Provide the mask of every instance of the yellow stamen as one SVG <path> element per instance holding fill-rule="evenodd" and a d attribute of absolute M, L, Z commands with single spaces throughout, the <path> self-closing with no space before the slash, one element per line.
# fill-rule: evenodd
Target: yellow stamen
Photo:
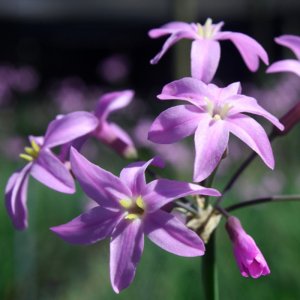
<path fill-rule="evenodd" d="M 214 105 L 212 101 L 207 97 L 205 95 L 204 100 L 207 104 L 206 107 L 207 111 L 211 116 L 213 115 Z"/>
<path fill-rule="evenodd" d="M 124 219 L 133 220 L 134 220 L 138 218 L 139 216 L 136 214 L 130 213 L 124 217 L 126 218 Z"/>
<path fill-rule="evenodd" d="M 19 157 L 24 159 L 28 161 L 33 161 L 33 157 L 27 154 L 21 153 L 19 156 Z"/>
<path fill-rule="evenodd" d="M 213 119 L 216 121 L 221 120 L 222 119 L 220 115 L 219 114 L 215 114 L 217 115 L 214 115 Z"/>
<path fill-rule="evenodd" d="M 201 24 L 197 23 L 198 33 L 199 36 L 204 37 L 204 33 L 203 26 Z"/>
<path fill-rule="evenodd" d="M 132 201 L 129 199 L 123 199 L 119 200 L 119 202 L 121 205 L 123 207 L 127 209 L 129 209 L 132 205 Z"/>
<path fill-rule="evenodd" d="M 24 149 L 26 153 L 30 155 L 30 156 L 34 156 L 36 154 L 35 150 L 29 147 L 25 147 Z"/>
<path fill-rule="evenodd" d="M 143 200 L 141 196 L 139 196 L 136 200 L 136 202 L 137 206 L 143 210 L 145 209 L 145 205 Z"/>
<path fill-rule="evenodd" d="M 220 115 L 223 120 L 224 116 L 225 118 L 228 112 L 233 106 L 229 104 L 225 104 L 222 108 L 220 114 Z"/>
<path fill-rule="evenodd" d="M 38 153 L 40 151 L 40 147 L 32 138 L 31 143 L 31 145 L 33 150 Z"/>

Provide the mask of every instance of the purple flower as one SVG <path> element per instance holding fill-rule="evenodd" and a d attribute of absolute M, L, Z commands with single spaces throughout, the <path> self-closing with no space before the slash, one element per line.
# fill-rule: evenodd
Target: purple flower
<path fill-rule="evenodd" d="M 56 119 L 50 123 L 44 137 L 29 137 L 31 147 L 25 147 L 25 154 L 20 154 L 20 157 L 30 162 L 21 170 L 12 174 L 8 181 L 5 192 L 6 207 L 9 215 L 16 229 L 22 230 L 28 226 L 27 217 L 27 192 L 29 176 L 30 175 L 43 184 L 54 190 L 64 193 L 75 193 L 75 188 L 74 181 L 69 171 L 63 163 L 51 152 L 51 148 L 61 145 L 88 133 L 97 127 L 97 119 L 92 114 L 85 112 L 74 112 Z"/>
<path fill-rule="evenodd" d="M 251 276 L 252 278 L 256 278 L 270 274 L 270 270 L 264 257 L 252 237 L 247 234 L 244 230 L 238 218 L 232 216 L 227 219 L 226 228 L 229 234 L 231 240 L 233 244 L 233 248 L 234 254 L 242 276 L 247 277 Z"/>
<path fill-rule="evenodd" d="M 203 180 L 211 174 L 220 161 L 227 147 L 229 139 L 229 133 L 234 134 L 255 151 L 270 168 L 274 169 L 274 160 L 271 146 L 266 133 L 259 123 L 250 117 L 241 112 L 250 113 L 262 116 L 271 122 L 281 130 L 283 129 L 283 125 L 276 118 L 261 107 L 254 98 L 248 97 L 241 94 L 241 88 L 240 83 L 234 83 L 224 88 L 220 88 L 213 84 L 206 85 L 201 81 L 194 78 L 184 78 L 166 85 L 163 89 L 162 93 L 157 97 L 161 100 L 182 100 L 190 102 L 190 104 L 176 106 L 168 109 L 160 114 L 153 123 L 148 137 L 151 141 L 162 144 L 166 144 L 173 143 L 195 133 L 195 142 L 196 154 L 194 166 L 194 181 L 199 182 Z"/>
<path fill-rule="evenodd" d="M 191 69 L 192 77 L 199 79 L 207 83 L 211 81 L 217 69 L 220 58 L 220 40 L 230 40 L 236 46 L 248 68 L 253 72 L 257 70 L 259 66 L 259 58 L 266 64 L 268 64 L 268 55 L 259 43 L 256 42 L 253 38 L 241 33 L 226 31 L 222 32 L 220 31 L 223 25 L 223 22 L 212 24 L 212 20 L 210 18 L 206 20 L 204 25 L 192 23 L 190 24 L 182 22 L 171 22 L 166 24 L 160 28 L 150 30 L 148 35 L 152 38 L 156 38 L 170 34 L 170 36 L 165 43 L 160 51 L 151 61 L 152 64 L 156 64 L 171 46 L 181 39 L 185 38 L 193 40 L 191 51 Z"/>
<path fill-rule="evenodd" d="M 282 35 L 282 36 L 275 38 L 276 43 L 283 46 L 290 48 L 297 58 L 297 60 L 295 59 L 289 59 L 278 61 L 274 63 L 268 68 L 266 72 L 268 73 L 285 72 L 292 72 L 299 76 L 300 76 L 300 38 L 299 36 L 291 35 Z"/>
<path fill-rule="evenodd" d="M 93 164 L 72 148 L 71 153 L 71 161 L 72 169 L 82 188 L 87 195 L 98 203 L 98 206 L 79 216 L 66 224 L 50 228 L 67 242 L 78 244 L 91 244 L 110 236 L 110 267 L 111 283 L 115 292 L 119 292 L 130 285 L 134 277 L 137 265 L 140 259 L 143 250 L 145 234 L 156 244 L 165 250 L 177 255 L 190 257 L 203 255 L 205 249 L 202 241 L 197 234 L 186 227 L 175 216 L 160 209 L 165 205 L 178 198 L 188 195 L 200 194 L 216 196 L 220 193 L 214 189 L 206 188 L 194 184 L 166 179 L 157 179 L 147 184 L 145 178 L 145 170 L 151 163 L 160 166 L 162 161 L 153 158 L 147 162 L 139 162 L 131 164 L 121 171 L 120 178 Z"/>

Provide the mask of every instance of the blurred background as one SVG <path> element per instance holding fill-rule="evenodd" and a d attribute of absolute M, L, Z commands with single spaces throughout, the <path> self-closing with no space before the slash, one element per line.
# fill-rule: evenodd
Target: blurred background
<path fill-rule="evenodd" d="M 293 57 L 290 51 L 275 44 L 273 38 L 282 34 L 300 34 L 300 2 L 296 0 L 269 0 L 253 1 L 249 0 L 205 1 L 154 0 L 150 1 L 126 0 L 119 1 L 97 0 L 0 0 L 0 7 L 0 188 L 3 196 L 7 180 L 14 171 L 25 165 L 18 156 L 27 144 L 28 134 L 43 135 L 48 123 L 58 114 L 79 110 L 93 110 L 98 97 L 105 92 L 132 88 L 137 92 L 133 104 L 116 114 L 111 118 L 131 134 L 139 149 L 140 158 L 147 159 L 155 153 L 167 159 L 167 168 L 161 174 L 170 178 L 191 181 L 194 151 L 192 138 L 171 146 L 157 146 L 146 141 L 146 134 L 153 117 L 173 103 L 159 104 L 156 97 L 164 84 L 189 74 L 189 53 L 190 41 L 181 41 L 168 52 L 158 65 L 151 66 L 148 61 L 160 50 L 164 39 L 152 40 L 147 35 L 148 30 L 173 20 L 204 23 L 208 16 L 216 22 L 225 21 L 224 29 L 246 33 L 258 40 L 268 52 L 271 62 L 286 57 Z M 69 221 L 91 205 L 80 190 L 73 196 L 60 195 L 31 179 L 29 186 L 29 230 L 20 233 L 13 229 L 2 202 L 0 209 L 0 299 L 34 300 L 113 299 L 204 299 L 201 277 L 201 260 L 176 257 L 146 242 L 144 253 L 133 284 L 119 295 L 115 295 L 110 286 L 108 270 L 109 253 L 107 240 L 89 247 L 68 245 L 53 234 L 47 228 Z M 257 280 L 242 278 L 234 261 L 231 246 L 222 222 L 217 232 L 217 251 L 221 299 L 300 299 L 300 227 L 299 223 L 300 203 L 289 202 L 264 205 L 236 211 L 245 228 L 255 239 L 268 261 L 272 275 Z M 280 118 L 300 99 L 300 79 L 292 74 L 266 75 L 264 65 L 255 75 L 248 71 L 234 46 L 228 42 L 221 42 L 222 56 L 215 82 L 223 86 L 234 81 L 241 81 L 245 94 L 255 96 L 261 105 Z M 299 125 L 292 133 L 275 141 L 274 148 L 277 164 L 275 171 L 271 173 L 257 158 L 225 200 L 229 204 L 248 199 L 283 193 L 294 194 L 299 193 L 300 180 L 299 165 L 299 138 L 300 130 Z M 128 162 L 98 142 L 92 142 L 83 150 L 90 160 L 117 174 Z M 215 187 L 221 188 L 249 151 L 243 144 L 233 139 L 230 144 L 229 157 L 223 162 Z"/>

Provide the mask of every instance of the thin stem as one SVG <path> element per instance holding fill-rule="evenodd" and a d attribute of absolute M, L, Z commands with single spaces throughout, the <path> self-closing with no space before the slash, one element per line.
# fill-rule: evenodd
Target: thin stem
<path fill-rule="evenodd" d="M 279 202 L 296 201 L 300 201 L 300 195 L 276 195 L 270 197 L 260 198 L 244 201 L 240 203 L 235 204 L 227 207 L 227 208 L 224 209 L 229 212 L 240 208 L 256 205 L 271 202 Z"/>
<path fill-rule="evenodd" d="M 202 269 L 202 276 L 204 288 L 205 295 L 205 299 L 208 300 L 219 300 L 218 277 L 216 259 L 216 249 L 215 245 L 216 241 L 215 232 L 213 232 L 207 245 L 206 246 L 206 253 L 204 257 L 203 256 Z"/>
<path fill-rule="evenodd" d="M 188 204 L 191 202 L 187 202 L 185 203 L 181 201 L 176 201 L 175 203 L 177 206 L 186 210 L 189 212 L 190 212 L 194 215 L 198 215 L 200 213 L 197 210 L 190 205 Z"/>

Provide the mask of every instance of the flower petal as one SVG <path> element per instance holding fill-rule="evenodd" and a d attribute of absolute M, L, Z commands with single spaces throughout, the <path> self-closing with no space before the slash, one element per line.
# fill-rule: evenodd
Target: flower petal
<path fill-rule="evenodd" d="M 156 157 L 146 162 L 142 161 L 129 164 L 126 168 L 122 169 L 121 173 L 120 174 L 120 178 L 128 187 L 131 191 L 133 196 L 140 196 L 143 192 L 146 187 L 145 170 L 146 172 L 147 167 L 151 164 L 155 165 L 159 167 L 163 167 L 165 165 L 164 164 L 159 157 Z"/>
<path fill-rule="evenodd" d="M 22 170 L 18 172 L 13 173 L 9 179 L 5 191 L 5 202 L 7 211 L 12 221 L 15 228 L 19 230 L 26 229 L 28 225 L 27 216 L 27 208 L 26 204 L 27 200 L 27 191 L 28 185 L 29 175 L 32 165 L 30 162 Z"/>
<path fill-rule="evenodd" d="M 92 114 L 87 112 L 73 112 L 56 119 L 50 123 L 45 134 L 44 143 L 43 147 L 47 147 L 48 148 L 64 144 L 69 142 L 94 130 L 98 125 L 98 121 L 96 117 Z"/>
<path fill-rule="evenodd" d="M 255 98 L 250 97 L 242 95 L 236 95 L 226 100 L 226 103 L 232 106 L 228 113 L 229 116 L 242 112 L 250 113 L 258 115 L 263 117 L 270 121 L 271 123 L 279 129 L 282 130 L 284 129 L 284 126 L 280 123 L 278 119 L 263 108 L 258 104 Z"/>
<path fill-rule="evenodd" d="M 118 92 L 107 93 L 101 96 L 96 107 L 95 114 L 98 118 L 100 122 L 103 122 L 107 118 L 110 113 L 116 110 L 118 110 L 125 107 L 131 102 L 134 95 L 134 92 L 131 90 L 126 90 Z"/>
<path fill-rule="evenodd" d="M 118 177 L 107 171 L 90 162 L 75 149 L 71 147 L 71 153 L 70 158 L 72 170 L 77 180 L 79 181 L 80 185 L 86 194 L 100 205 L 106 208 L 119 208 L 119 202 L 113 197 L 108 189 L 113 189 L 128 197 L 131 197 L 131 191 L 127 187 Z"/>
<path fill-rule="evenodd" d="M 71 175 L 69 171 L 63 163 L 54 155 L 50 151 L 46 150 L 41 150 L 38 157 L 32 165 L 31 174 L 35 179 L 50 188 L 63 193 L 71 194 L 75 192 L 75 185 L 74 180 Z"/>
<path fill-rule="evenodd" d="M 190 105 L 180 105 L 168 109 L 161 113 L 155 120 L 151 126 L 148 135 L 148 139 L 153 142 L 161 144 L 168 144 L 176 142 L 194 133 L 201 117 L 201 113 L 200 109 L 194 106 Z"/>
<path fill-rule="evenodd" d="M 171 46 L 172 46 L 178 41 L 184 38 L 194 39 L 194 34 L 193 32 L 185 31 L 178 31 L 174 33 L 165 41 L 165 42 L 160 52 L 152 59 L 150 61 L 151 64 L 157 64 L 162 57 L 168 50 Z"/>
<path fill-rule="evenodd" d="M 122 290 L 128 287 L 132 281 L 135 275 L 137 265 L 141 257 L 143 251 L 144 243 L 144 237 L 142 225 L 141 221 L 137 219 L 133 221 L 123 219 L 119 224 L 118 224 L 113 233 L 110 245 L 110 273 L 111 283 L 113 288 L 116 293 L 118 293 Z"/>
<path fill-rule="evenodd" d="M 189 102 L 199 107 L 207 104 L 204 99 L 204 97 L 212 98 L 213 96 L 205 83 L 195 78 L 190 77 L 186 77 L 179 80 L 176 80 L 164 86 L 161 94 L 157 96 L 160 100 L 184 100 Z"/>
<path fill-rule="evenodd" d="M 203 241 L 200 239 L 196 233 L 189 229 L 180 221 L 174 216 L 161 210 L 157 210 L 156 212 L 148 215 L 147 216 L 144 223 L 145 229 L 145 233 L 149 238 L 153 242 L 160 247 L 165 250 L 176 255 L 188 257 L 200 256 L 204 254 L 205 248 Z"/>
<path fill-rule="evenodd" d="M 149 31 L 148 34 L 151 38 L 158 38 L 165 35 L 170 34 L 172 34 L 179 31 L 192 31 L 191 25 L 187 23 L 183 22 L 170 22 L 166 24 L 160 27 L 161 28 L 156 28 Z"/>
<path fill-rule="evenodd" d="M 147 211 L 150 213 L 155 211 L 170 202 L 174 200 L 185 196 L 192 195 L 202 195 L 219 196 L 221 195 L 217 190 L 203 187 L 199 185 L 186 182 L 166 179 L 158 179 L 151 182 L 147 185 L 143 199 L 145 203 Z"/>
<path fill-rule="evenodd" d="M 97 206 L 73 219 L 69 223 L 49 228 L 61 238 L 66 241 L 73 244 L 92 244 L 98 241 L 110 237 L 116 225 L 119 221 L 121 217 L 121 213 L 103 208 L 99 206 Z"/>
<path fill-rule="evenodd" d="M 222 158 L 228 144 L 229 136 L 228 130 L 225 125 L 223 120 L 214 121 L 208 116 L 203 118 L 199 124 L 195 134 L 195 146 L 196 154 L 194 166 L 194 181 L 199 182 L 207 178 L 215 169 Z"/>
<path fill-rule="evenodd" d="M 205 39 L 201 40 L 196 40 L 192 42 L 191 57 L 191 71 L 192 77 L 201 80 L 206 83 L 209 83 L 213 78 L 215 74 L 219 64 L 220 58 L 220 47 L 219 42 L 209 39 Z"/>
<path fill-rule="evenodd" d="M 260 124 L 250 117 L 242 114 L 237 114 L 226 119 L 226 126 L 231 133 L 235 135 L 250 147 L 254 151 L 258 154 L 269 168 L 273 169 L 275 164 L 272 149 L 268 137 L 266 133 Z"/>
<path fill-rule="evenodd" d="M 272 64 L 266 71 L 266 73 L 289 72 L 291 72 L 299 76 L 300 76 L 300 61 L 295 60 L 291 59 L 286 59 L 288 60 L 284 60 L 278 61 Z"/>
<path fill-rule="evenodd" d="M 282 36 L 275 38 L 276 43 L 277 43 L 280 45 L 287 47 L 293 51 L 293 52 L 300 61 L 300 37 L 295 35 L 282 35 Z"/>
<path fill-rule="evenodd" d="M 262 46 L 255 40 L 249 36 L 241 33 L 231 32 L 220 32 L 216 35 L 216 39 L 221 40 L 225 40 L 229 39 L 236 46 L 249 70 L 254 72 L 258 69 L 259 65 L 259 58 L 268 66 L 268 56 L 266 52 Z"/>

